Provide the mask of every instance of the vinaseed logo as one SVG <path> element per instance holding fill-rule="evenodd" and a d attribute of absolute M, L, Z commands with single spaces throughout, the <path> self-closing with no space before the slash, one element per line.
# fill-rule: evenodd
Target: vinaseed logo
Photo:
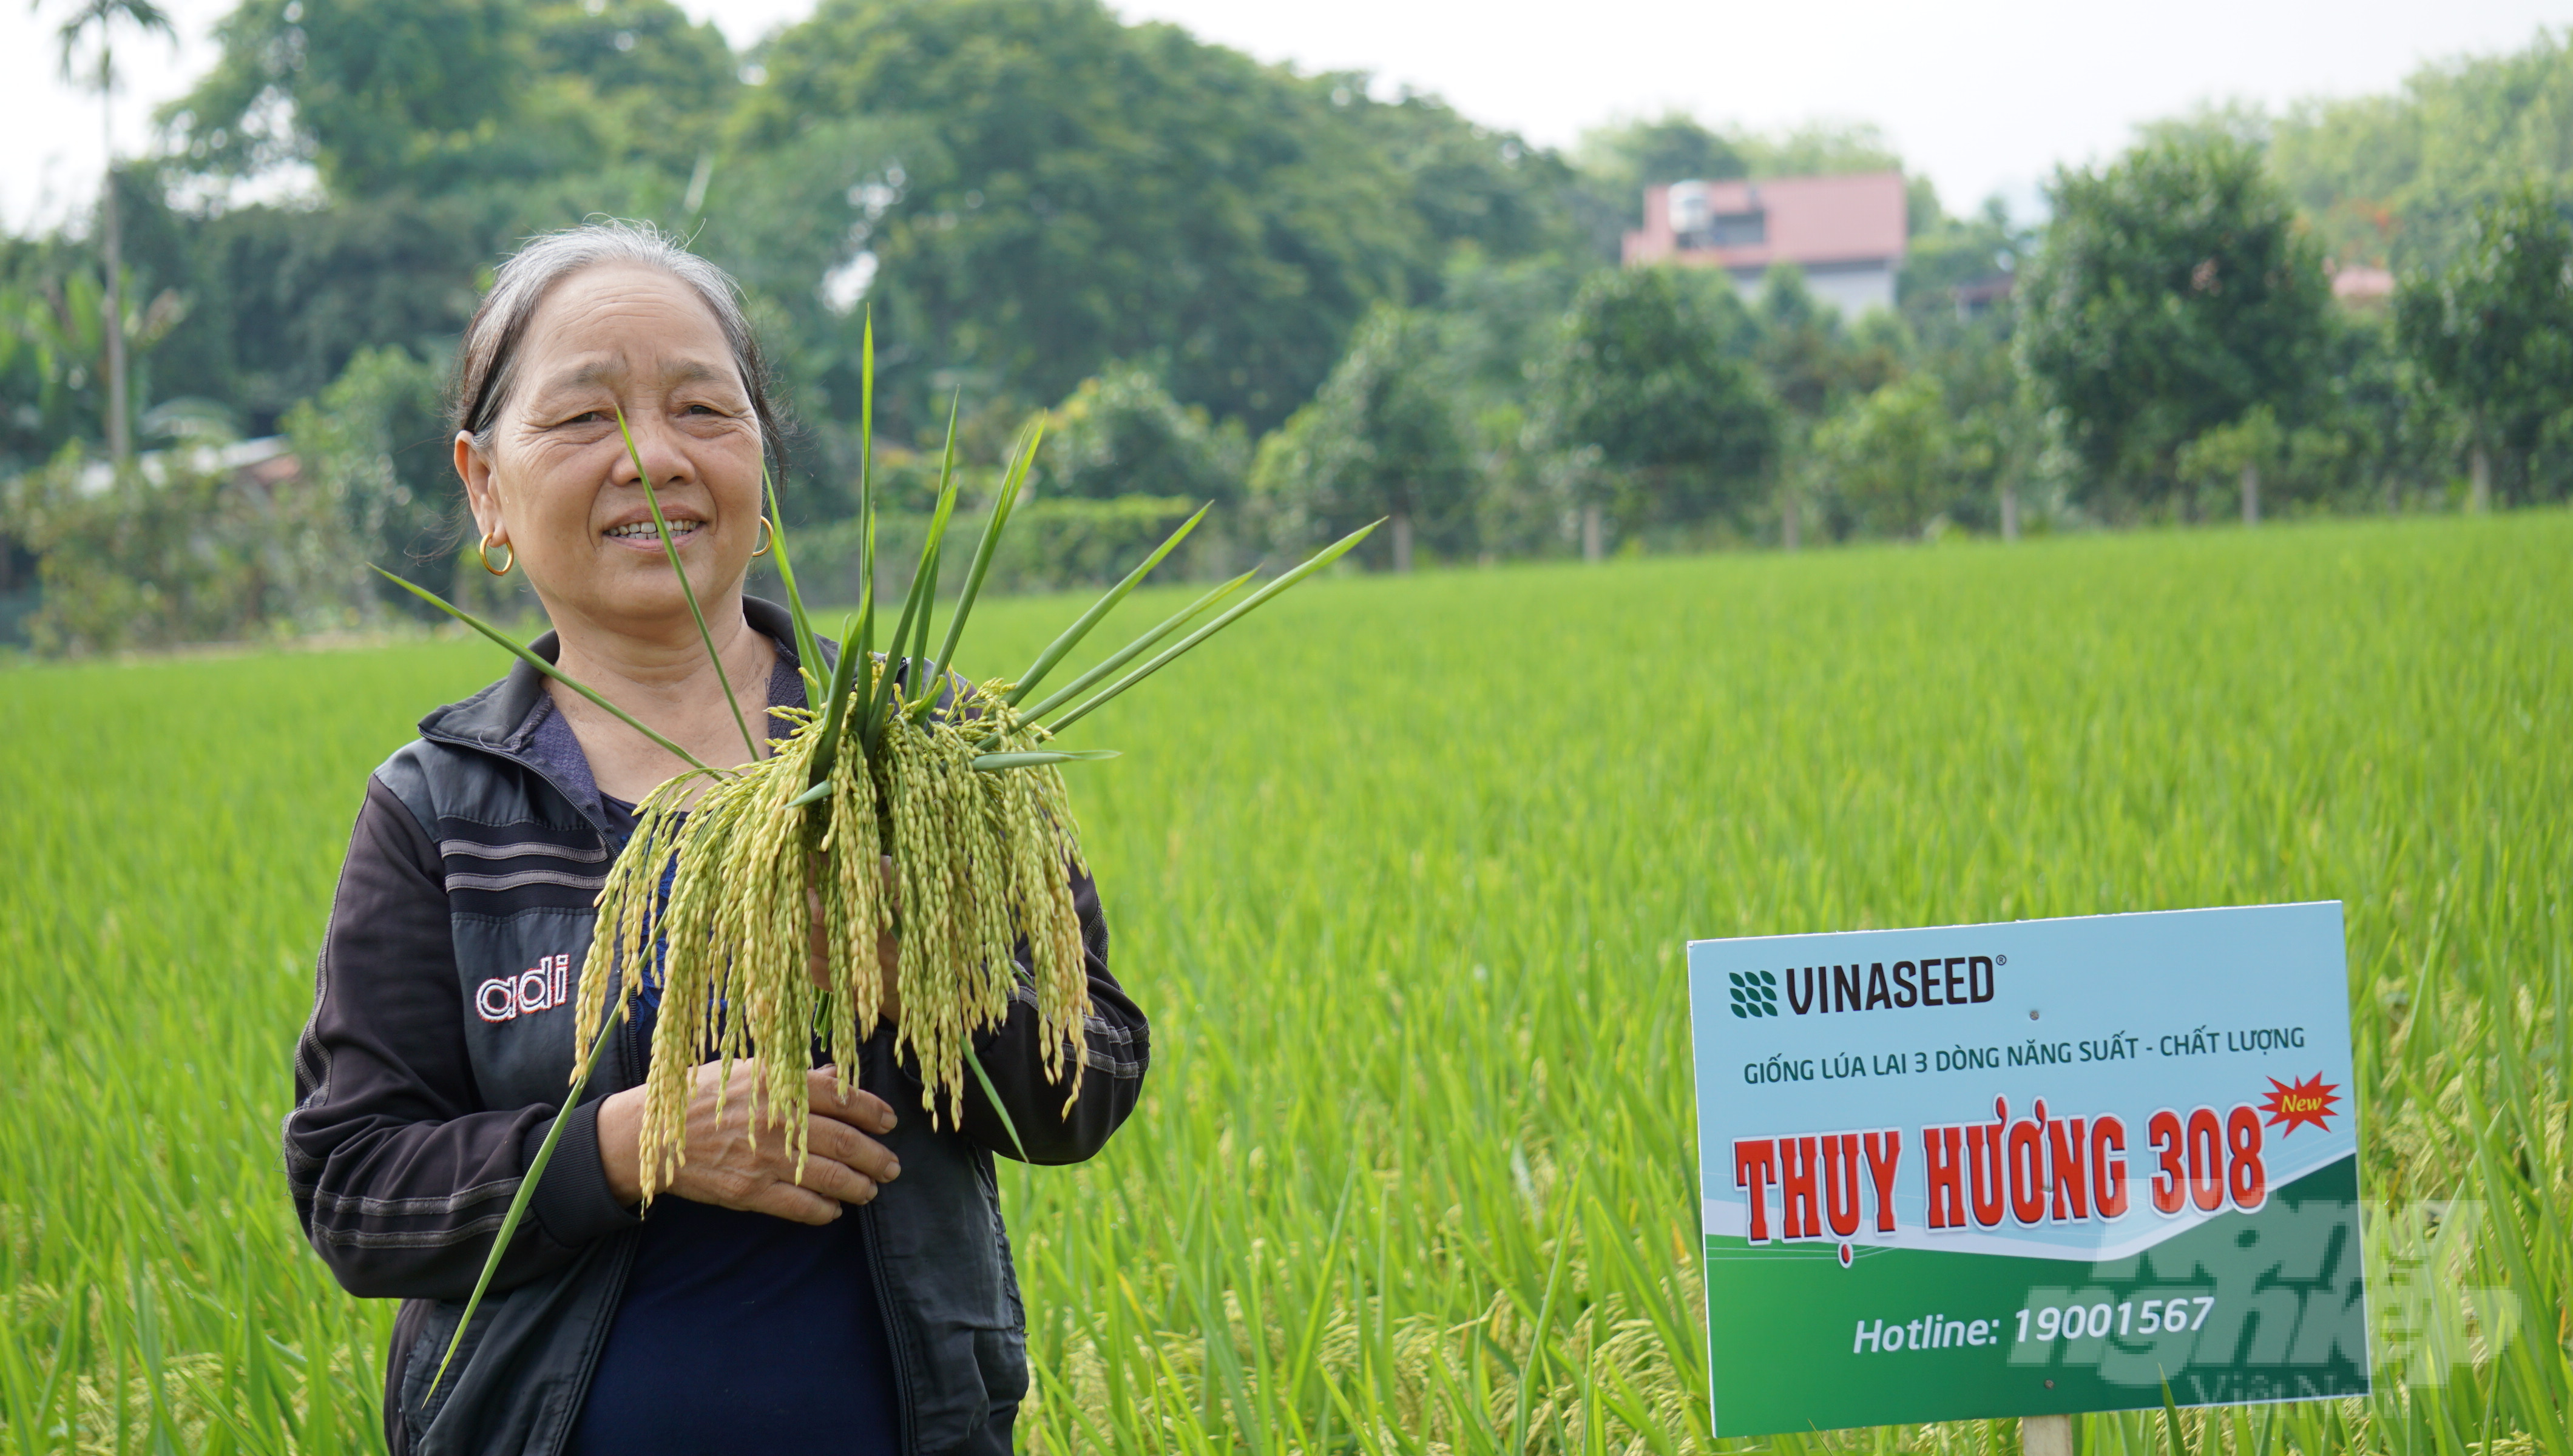
<path fill-rule="evenodd" d="M 1728 973 L 1731 984 L 1731 1009 L 1734 1016 L 1743 1019 L 1778 1016 L 1775 973 L 1760 971 L 1746 974 Z"/>

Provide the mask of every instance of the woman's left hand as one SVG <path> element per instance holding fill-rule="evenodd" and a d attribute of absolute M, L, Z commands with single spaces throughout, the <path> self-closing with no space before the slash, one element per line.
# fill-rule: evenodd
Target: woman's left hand
<path fill-rule="evenodd" d="M 899 945 L 897 936 L 890 930 L 879 930 L 877 950 L 882 989 L 877 1015 L 884 1023 L 898 1025 L 901 1019 L 901 1007 L 897 979 Z M 819 888 L 808 888 L 808 903 L 811 914 L 808 975 L 817 987 L 828 987 L 827 915 Z M 879 872 L 889 904 L 899 910 L 899 893 L 890 856 L 882 856 Z"/>

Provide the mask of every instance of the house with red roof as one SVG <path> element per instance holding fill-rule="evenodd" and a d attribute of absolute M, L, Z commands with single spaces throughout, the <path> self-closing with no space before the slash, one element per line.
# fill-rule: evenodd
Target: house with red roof
<path fill-rule="evenodd" d="M 1668 262 L 1724 269 L 1745 293 L 1755 292 L 1770 266 L 1789 262 L 1801 269 L 1811 293 L 1851 318 L 1874 308 L 1892 309 L 1909 229 L 1905 180 L 1898 170 L 1874 173 L 1745 181 L 1685 181 L 1649 187 L 1644 196 L 1644 228 L 1624 235 L 1623 262 L 1630 267 Z"/>

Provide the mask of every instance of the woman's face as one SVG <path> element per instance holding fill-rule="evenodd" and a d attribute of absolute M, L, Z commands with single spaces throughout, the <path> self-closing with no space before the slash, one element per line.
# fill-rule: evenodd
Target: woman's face
<path fill-rule="evenodd" d="M 453 447 L 477 526 L 494 550 L 508 544 L 558 627 L 578 623 L 653 634 L 687 618 L 686 600 L 665 558 L 637 472 L 616 419 L 621 408 L 690 582 L 702 600 L 737 592 L 759 532 L 763 446 L 751 399 L 717 320 L 690 288 L 658 270 L 601 264 L 558 282 L 528 322 L 512 393 L 499 410 L 487 459 L 459 432 Z"/>

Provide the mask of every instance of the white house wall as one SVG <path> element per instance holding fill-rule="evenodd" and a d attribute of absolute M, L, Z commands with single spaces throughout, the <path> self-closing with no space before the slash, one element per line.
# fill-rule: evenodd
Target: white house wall
<path fill-rule="evenodd" d="M 1873 309 L 1893 310 L 1896 302 L 1895 272 L 1890 263 L 1852 267 L 1823 267 L 1807 270 L 1803 281 L 1815 299 L 1835 309 L 1845 320 L 1853 320 Z M 1764 272 L 1736 270 L 1730 271 L 1747 304 L 1755 301 L 1763 282 Z"/>

